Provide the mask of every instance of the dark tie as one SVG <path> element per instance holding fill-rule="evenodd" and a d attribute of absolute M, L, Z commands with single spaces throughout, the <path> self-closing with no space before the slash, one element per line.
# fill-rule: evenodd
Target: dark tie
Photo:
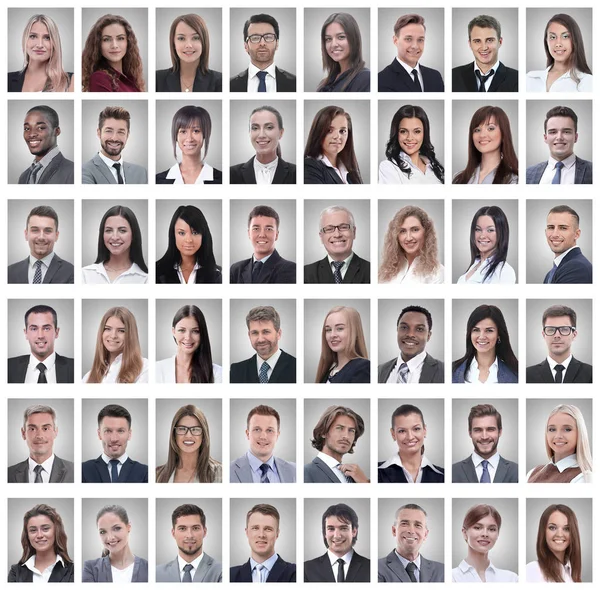
<path fill-rule="evenodd" d="M 38 372 L 39 370 L 39 375 L 37 383 L 40 384 L 47 384 L 46 372 L 47 368 L 44 363 L 39 362 L 37 366 Z"/>
<path fill-rule="evenodd" d="M 488 469 L 489 462 L 487 460 L 483 460 L 481 464 L 482 466 L 482 473 L 480 481 L 480 483 L 491 483 L 491 478 Z"/>
<path fill-rule="evenodd" d="M 34 270 L 33 284 L 41 284 L 42 282 L 42 271 L 41 273 L 42 262 L 41 260 L 37 260 L 34 265 L 35 269 Z"/>
<path fill-rule="evenodd" d="M 494 75 L 494 69 L 491 69 L 486 75 L 482 75 L 482 74 L 479 70 L 475 70 L 476 77 L 478 78 L 479 82 L 479 87 L 478 92 L 486 92 L 485 84 L 490 77 Z"/>
<path fill-rule="evenodd" d="M 123 178 L 121 174 L 121 164 L 119 163 L 114 163 L 113 166 L 117 173 L 118 184 L 124 184 Z"/>
<path fill-rule="evenodd" d="M 260 367 L 259 378 L 259 383 L 263 384 L 268 383 L 268 371 L 270 367 L 270 366 L 265 360 Z"/>
<path fill-rule="evenodd" d="M 420 82 L 418 75 L 418 71 L 414 68 L 411 73 L 412 74 L 416 91 L 421 92 L 423 91 Z"/>
<path fill-rule="evenodd" d="M 182 582 L 186 583 L 191 583 L 192 581 L 191 571 L 194 567 L 190 564 L 186 564 L 183 569 L 184 571 L 184 575 L 182 581 Z"/>
<path fill-rule="evenodd" d="M 338 563 L 337 583 L 341 583 L 345 582 L 344 566 L 345 562 L 342 558 L 340 558 L 335 562 Z"/>
<path fill-rule="evenodd" d="M 553 268 L 549 271 L 544 280 L 544 284 L 548 284 L 552 283 L 552 280 L 557 270 L 557 265 L 553 264 Z"/>
<path fill-rule="evenodd" d="M 44 470 L 42 466 L 43 465 L 36 465 L 34 469 L 35 474 L 35 478 L 34 483 L 43 483 L 42 475 L 41 474 Z"/>
<path fill-rule="evenodd" d="M 269 479 L 268 478 L 268 472 L 270 467 L 269 467 L 268 463 L 264 463 L 260 465 L 260 469 L 262 473 L 260 483 L 271 483 Z"/>
<path fill-rule="evenodd" d="M 118 481 L 119 473 L 118 475 L 118 470 L 119 460 L 115 459 L 110 459 L 109 463 L 111 467 L 111 482 L 113 483 L 117 483 Z"/>
<path fill-rule="evenodd" d="M 559 384 L 563 382 L 563 372 L 565 369 L 564 365 L 558 364 L 555 367 L 556 374 L 555 377 L 554 382 Z"/>
<path fill-rule="evenodd" d="M 408 382 L 407 380 L 409 372 L 409 369 L 406 363 L 401 363 L 400 367 L 398 372 L 397 383 L 401 383 L 405 384 Z"/>
<path fill-rule="evenodd" d="M 416 564 L 413 562 L 409 562 L 405 568 L 411 582 L 416 583 L 417 581 L 415 574 L 415 572 L 417 568 Z"/>
<path fill-rule="evenodd" d="M 260 261 L 254 261 L 253 264 L 251 280 L 252 283 L 257 283 L 258 279 L 263 267 L 263 263 Z"/>
<path fill-rule="evenodd" d="M 37 182 L 37 176 L 42 167 L 41 163 L 37 162 L 37 163 L 32 164 L 30 175 L 28 180 L 28 184 L 36 184 Z"/>
<path fill-rule="evenodd" d="M 344 261 L 333 261 L 332 264 L 334 268 L 334 282 L 337 284 L 341 284 L 343 280 L 341 273 L 341 269 L 344 265 Z"/>
<path fill-rule="evenodd" d="M 560 161 L 556 163 L 555 168 L 556 171 L 551 183 L 552 184 L 556 184 L 560 185 L 561 183 L 561 171 L 564 166 L 563 162 Z"/>
<path fill-rule="evenodd" d="M 260 71 L 256 74 L 259 79 L 258 92 L 267 92 L 266 84 L 266 80 L 267 72 L 265 71 Z"/>

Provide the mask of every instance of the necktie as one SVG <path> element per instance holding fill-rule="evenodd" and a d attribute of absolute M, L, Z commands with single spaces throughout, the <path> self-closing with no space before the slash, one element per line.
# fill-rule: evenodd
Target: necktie
<path fill-rule="evenodd" d="M 416 583 L 417 581 L 415 574 L 415 572 L 417 568 L 416 564 L 413 562 L 409 562 L 405 568 L 411 582 Z"/>
<path fill-rule="evenodd" d="M 334 282 L 337 284 L 341 284 L 343 280 L 342 277 L 341 273 L 341 269 L 344 265 L 344 261 L 333 261 L 332 264 L 334 268 Z"/>
<path fill-rule="evenodd" d="M 258 92 L 267 92 L 266 85 L 266 81 L 267 72 L 263 71 L 261 71 L 256 74 L 259 79 Z"/>
<path fill-rule="evenodd" d="M 344 566 L 345 562 L 342 558 L 340 558 L 335 562 L 338 563 L 337 583 L 341 583 L 345 582 Z"/>
<path fill-rule="evenodd" d="M 119 163 L 114 163 L 113 166 L 117 173 L 118 184 L 124 184 L 124 182 L 123 178 L 121 174 L 121 164 Z"/>
<path fill-rule="evenodd" d="M 555 369 L 556 373 L 554 382 L 559 384 L 563 382 L 563 372 L 565 369 L 564 365 L 558 364 L 555 367 Z"/>
<path fill-rule="evenodd" d="M 42 271 L 41 273 L 42 262 L 41 260 L 37 260 L 34 265 L 35 269 L 34 270 L 33 284 L 41 284 L 42 282 Z"/>
<path fill-rule="evenodd" d="M 348 483 L 352 483 L 351 479 L 349 476 L 345 475 L 341 468 L 343 464 L 339 463 L 336 466 L 336 467 L 342 474 L 347 484 Z"/>
<path fill-rule="evenodd" d="M 44 469 L 43 469 L 42 465 L 36 465 L 34 469 L 35 474 L 35 478 L 34 483 L 43 483 L 42 475 L 41 474 Z"/>
<path fill-rule="evenodd" d="M 494 75 L 494 69 L 491 69 L 486 75 L 482 75 L 482 74 L 479 70 L 475 70 L 476 77 L 478 78 L 479 82 L 479 87 L 478 92 L 486 92 L 485 84 L 490 77 Z"/>
<path fill-rule="evenodd" d="M 253 264 L 251 280 L 252 283 L 257 283 L 258 281 L 259 276 L 263 267 L 263 263 L 260 261 L 254 261 Z"/>
<path fill-rule="evenodd" d="M 271 483 L 269 479 L 268 478 L 269 465 L 266 463 L 264 463 L 260 465 L 261 474 L 261 478 L 260 483 Z"/>
<path fill-rule="evenodd" d="M 412 74 L 416 91 L 421 92 L 423 91 L 420 82 L 418 75 L 418 71 L 414 68 L 411 73 Z"/>
<path fill-rule="evenodd" d="M 397 383 L 401 383 L 406 384 L 408 379 L 409 369 L 406 363 L 402 363 L 400 366 L 398 373 L 397 379 Z"/>
<path fill-rule="evenodd" d="M 258 573 L 259 583 L 264 583 L 266 582 L 267 568 L 263 564 L 259 564 L 255 567 L 257 567 Z"/>
<path fill-rule="evenodd" d="M 191 583 L 192 581 L 191 571 L 194 567 L 190 564 L 186 564 L 183 569 L 184 571 L 182 582 L 186 583 Z"/>
<path fill-rule="evenodd" d="M 267 361 L 263 362 L 260 368 L 259 377 L 259 383 L 263 384 L 268 383 L 268 371 L 270 367 Z"/>
<path fill-rule="evenodd" d="M 557 270 L 557 265 L 553 264 L 553 268 L 549 271 L 544 280 L 544 284 L 548 284 L 552 283 L 552 280 Z"/>
<path fill-rule="evenodd" d="M 491 478 L 488 469 L 489 462 L 487 460 L 483 460 L 481 464 L 483 469 L 481 478 L 480 483 L 491 483 Z"/>
<path fill-rule="evenodd" d="M 563 162 L 560 161 L 556 163 L 555 168 L 556 171 L 551 183 L 552 184 L 556 184 L 560 185 L 561 183 L 561 171 L 564 166 Z"/>
<path fill-rule="evenodd" d="M 47 368 L 44 363 L 40 363 L 35 367 L 39 370 L 39 375 L 37 383 L 40 384 L 47 384 L 46 372 Z"/>
<path fill-rule="evenodd" d="M 42 167 L 42 163 L 36 162 L 38 163 L 32 164 L 30 175 L 28 180 L 28 184 L 36 184 L 37 182 L 37 176 Z"/>
<path fill-rule="evenodd" d="M 111 482 L 113 483 L 117 483 L 118 481 L 119 473 L 118 475 L 118 470 L 119 460 L 115 459 L 110 459 L 109 463 L 111 467 Z"/>

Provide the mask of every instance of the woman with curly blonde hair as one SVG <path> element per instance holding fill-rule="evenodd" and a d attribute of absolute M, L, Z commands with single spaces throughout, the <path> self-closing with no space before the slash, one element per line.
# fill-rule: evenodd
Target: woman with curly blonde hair
<path fill-rule="evenodd" d="M 380 283 L 444 283 L 444 267 L 438 262 L 438 252 L 437 237 L 433 221 L 424 210 L 416 206 L 408 205 L 399 210 L 390 223 L 385 236 L 381 263 L 378 274 Z"/>

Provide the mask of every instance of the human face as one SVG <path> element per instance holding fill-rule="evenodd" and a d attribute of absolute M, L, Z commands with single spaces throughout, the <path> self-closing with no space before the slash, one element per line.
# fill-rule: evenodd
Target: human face
<path fill-rule="evenodd" d="M 414 412 L 406 416 L 396 416 L 394 419 L 394 427 L 390 429 L 393 440 L 397 443 L 400 455 L 403 456 L 409 456 L 420 455 L 422 450 L 424 440 L 427 432 L 420 416 Z"/>
<path fill-rule="evenodd" d="M 37 259 L 41 259 L 50 254 L 53 250 L 55 242 L 58 240 L 59 236 L 54 219 L 53 218 L 34 215 L 29 218 L 24 234 L 29 244 L 30 254 Z"/>
<path fill-rule="evenodd" d="M 325 522 L 325 536 L 327 545 L 330 551 L 340 558 L 350 551 L 353 545 L 353 541 L 357 534 L 357 529 L 353 528 L 350 522 L 343 521 L 336 516 L 328 516 Z"/>
<path fill-rule="evenodd" d="M 499 127 L 496 122 L 495 117 L 491 116 L 487 122 L 481 122 L 473 131 L 472 138 L 476 149 L 483 154 L 490 154 L 494 152 L 499 152 L 502 140 L 502 134 Z"/>
<path fill-rule="evenodd" d="M 418 554 L 422 545 L 428 536 L 428 531 L 425 514 L 421 510 L 405 508 L 399 512 L 396 523 L 392 527 L 392 533 L 396 540 L 396 549 L 398 554 L 406 558 L 411 557 L 414 559 Z"/>
<path fill-rule="evenodd" d="M 349 452 L 356 437 L 356 425 L 354 419 L 345 415 L 339 415 L 331 425 L 326 435 L 322 452 L 335 458 L 341 462 L 343 455 Z"/>
<path fill-rule="evenodd" d="M 200 249 L 202 244 L 202 234 L 188 226 L 190 225 L 180 218 L 176 222 L 174 227 L 175 237 L 175 245 L 182 257 L 188 257 L 195 256 Z"/>
<path fill-rule="evenodd" d="M 29 61 L 41 63 L 48 61 L 52 54 L 52 44 L 48 30 L 45 24 L 40 21 L 36 21 L 31 27 L 28 38 L 26 42 L 26 51 Z"/>
<path fill-rule="evenodd" d="M 476 353 L 486 353 L 495 350 L 498 338 L 498 329 L 494 321 L 490 318 L 486 318 L 477 323 L 474 327 L 471 333 L 471 341 L 475 349 Z"/>
<path fill-rule="evenodd" d="M 400 247 L 404 252 L 407 258 L 411 260 L 420 254 L 423 248 L 425 240 L 425 231 L 419 219 L 414 216 L 409 216 L 403 221 L 398 234 L 398 242 Z"/>
<path fill-rule="evenodd" d="M 245 531 L 251 551 L 251 557 L 260 564 L 275 554 L 275 543 L 279 535 L 279 529 L 277 520 L 274 516 L 263 514 L 259 512 L 255 512 L 250 515 Z"/>
<path fill-rule="evenodd" d="M 59 337 L 59 328 L 54 326 L 54 320 L 53 315 L 49 312 L 43 313 L 32 313 L 28 316 L 24 332 L 26 338 L 29 343 L 31 352 L 38 360 L 42 361 L 54 352 L 55 339 Z"/>
<path fill-rule="evenodd" d="M 338 155 L 344 150 L 348 136 L 348 122 L 345 115 L 337 115 L 332 121 L 322 143 L 322 153 L 328 158 L 331 163 L 335 165 Z"/>
<path fill-rule="evenodd" d="M 404 118 L 400 121 L 398 133 L 398 141 L 401 149 L 409 156 L 419 153 L 423 143 L 423 124 L 420 119 L 413 117 L 411 118 Z"/>
<path fill-rule="evenodd" d="M 203 547 L 203 541 L 207 533 L 207 528 L 203 526 L 199 515 L 186 515 L 178 518 L 172 531 L 172 535 L 175 540 L 181 556 L 186 561 L 192 561 L 202 553 Z"/>
<path fill-rule="evenodd" d="M 108 250 L 111 256 L 120 256 L 129 255 L 132 242 L 132 231 L 129 223 L 123 216 L 111 216 L 106 219 L 103 232 L 104 245 Z"/>
<path fill-rule="evenodd" d="M 576 246 L 581 233 L 574 216 L 567 212 L 562 213 L 550 213 L 547 218 L 546 232 L 546 236 L 549 247 L 554 253 L 557 256 Z"/>
<path fill-rule="evenodd" d="M 97 431 L 99 440 L 101 440 L 104 454 L 113 459 L 119 459 L 126 451 L 128 442 L 131 438 L 132 432 L 129 426 L 127 419 L 123 417 L 115 417 L 105 416 L 102 420 Z"/>
<path fill-rule="evenodd" d="M 413 23 L 405 26 L 400 29 L 398 36 L 394 35 L 393 40 L 398 52 L 398 58 L 403 62 L 413 67 L 417 65 L 424 50 L 425 38 L 425 29 L 423 25 Z"/>
<path fill-rule="evenodd" d="M 564 555 L 570 544 L 570 528 L 567 516 L 561 512 L 556 511 L 551 514 L 546 528 L 545 539 L 548 547 L 561 563 L 564 563 Z"/>
<path fill-rule="evenodd" d="M 30 518 L 27 523 L 27 534 L 29 542 L 36 554 L 54 551 L 55 537 L 55 525 L 49 517 L 44 515 L 38 515 Z"/>
<path fill-rule="evenodd" d="M 252 348 L 257 352 L 261 359 L 266 360 L 278 351 L 278 344 L 282 334 L 281 329 L 276 330 L 273 321 L 269 320 L 267 321 L 259 320 L 249 322 L 248 334 Z"/>
<path fill-rule="evenodd" d="M 98 519 L 97 525 L 101 541 L 104 547 L 110 554 L 119 553 L 128 547 L 129 536 L 131 528 L 131 524 L 126 525 L 115 513 L 107 512 Z"/>
<path fill-rule="evenodd" d="M 561 161 L 572 155 L 574 151 L 574 145 L 578 139 L 578 135 L 575 129 L 575 124 L 571 117 L 566 117 L 559 116 L 548 119 L 544 136 L 544 142 L 548 145 L 551 156 L 556 160 Z"/>
<path fill-rule="evenodd" d="M 254 112 L 250 119 L 250 138 L 252 145 L 256 152 L 257 158 L 264 163 L 272 162 L 275 159 L 279 142 L 283 136 L 284 130 L 280 128 L 275 114 L 267 110 Z"/>
<path fill-rule="evenodd" d="M 248 235 L 253 245 L 254 251 L 254 257 L 258 260 L 270 255 L 275 251 L 275 243 L 278 238 L 279 232 L 277 228 L 277 222 L 275 218 L 263 216 L 258 216 L 251 219 L 248 230 Z"/>
<path fill-rule="evenodd" d="M 559 412 L 550 416 L 548 420 L 546 432 L 546 442 L 552 451 L 555 462 L 576 453 L 578 433 L 577 425 L 575 419 L 567 413 Z"/>
<path fill-rule="evenodd" d="M 181 318 L 172 330 L 173 335 L 177 344 L 177 351 L 187 355 L 191 355 L 196 351 L 200 344 L 200 331 L 197 320 L 192 316 Z"/>
<path fill-rule="evenodd" d="M 497 235 L 494 220 L 489 215 L 484 215 L 477 218 L 475 229 L 475 243 L 482 259 L 488 258 L 493 253 L 496 248 L 497 242 Z"/>
<path fill-rule="evenodd" d="M 36 162 L 41 159 L 57 145 L 57 138 L 60 133 L 60 127 L 53 128 L 43 113 L 36 111 L 29 112 L 24 120 L 23 137 L 31 154 L 35 156 Z"/>
<path fill-rule="evenodd" d="M 333 260 L 340 261 L 344 260 L 349 257 L 352 252 L 353 244 L 356 234 L 356 227 L 352 227 L 352 222 L 348 213 L 344 211 L 335 211 L 324 214 L 320 219 L 320 223 L 321 229 L 330 226 L 335 226 L 335 230 L 330 233 L 320 232 L 320 239 L 326 250 Z M 339 226 L 343 224 L 351 225 L 347 231 L 340 231 Z"/>
<path fill-rule="evenodd" d="M 175 29 L 174 44 L 176 53 L 181 62 L 188 64 L 193 64 L 199 62 L 203 49 L 200 34 L 186 23 L 180 20 Z"/>
<path fill-rule="evenodd" d="M 270 459 L 274 451 L 274 447 L 280 435 L 276 417 L 254 414 L 251 418 L 246 432 L 246 436 L 250 444 L 250 452 L 256 457 L 264 462 Z"/>
<path fill-rule="evenodd" d="M 127 50 L 127 35 L 124 26 L 114 23 L 103 28 L 101 38 L 101 56 L 106 59 L 110 66 L 120 72 L 122 68 L 122 61 L 126 54 Z"/>
<path fill-rule="evenodd" d="M 326 27 L 324 39 L 326 51 L 328 55 L 334 62 L 339 63 L 342 71 L 348 68 L 350 58 L 351 48 L 346 34 L 342 26 L 337 22 L 333 22 Z"/>
<path fill-rule="evenodd" d="M 481 71 L 485 73 L 495 64 L 498 59 L 498 53 L 499 49 L 502 44 L 502 37 L 498 38 L 498 35 L 494 28 L 482 27 L 474 26 L 470 33 L 469 46 L 473 53 L 477 65 Z"/>
<path fill-rule="evenodd" d="M 330 349 L 336 354 L 346 352 L 350 346 L 350 332 L 346 314 L 340 311 L 332 313 L 326 318 L 325 325 L 325 338 Z"/>
<path fill-rule="evenodd" d="M 478 455 L 487 460 L 496 453 L 499 440 L 502 432 L 498 427 L 496 417 L 492 416 L 473 417 L 471 428 L 469 435 L 473 443 L 474 450 Z"/>
<path fill-rule="evenodd" d="M 571 346 L 577 335 L 577 331 L 573 329 L 568 336 L 561 335 L 558 328 L 553 336 L 547 336 L 542 329 L 542 334 L 548 348 L 549 354 L 552 358 L 558 362 L 565 360 L 571 353 Z M 571 319 L 567 316 L 561 316 L 557 317 L 546 317 L 545 326 L 555 327 L 566 326 L 572 326 Z"/>
<path fill-rule="evenodd" d="M 555 62 L 566 65 L 570 61 L 573 51 L 573 46 L 571 36 L 567 28 L 561 24 L 555 22 L 551 22 L 548 27 L 546 36 L 546 40 L 548 47 L 550 53 Z"/>
<path fill-rule="evenodd" d="M 411 359 L 425 351 L 426 344 L 430 340 L 431 334 L 428 327 L 427 318 L 423 313 L 413 311 L 409 311 L 401 316 L 397 329 L 397 340 L 403 361 L 407 361 Z"/>
<path fill-rule="evenodd" d="M 499 535 L 499 529 L 495 519 L 491 515 L 487 515 L 480 520 L 468 529 L 462 528 L 463 536 L 467 543 L 470 550 L 480 554 L 486 554 L 494 547 Z"/>
<path fill-rule="evenodd" d="M 55 426 L 52 416 L 47 413 L 35 413 L 28 417 L 25 427 L 21 428 L 22 437 L 26 442 L 30 452 L 30 457 L 38 463 L 42 463 L 52 455 L 53 451 L 53 443 L 58 434 L 58 430 Z"/>
<path fill-rule="evenodd" d="M 203 440 L 202 435 L 196 435 L 192 434 L 192 431 L 188 430 L 186 434 L 182 435 L 175 433 L 177 448 L 183 453 L 195 453 L 199 452 Z M 196 427 L 200 427 L 200 424 L 198 420 L 195 416 L 184 416 L 177 422 L 176 427 L 186 427 L 191 428 Z"/>
<path fill-rule="evenodd" d="M 104 346 L 112 358 L 116 358 L 123 351 L 125 343 L 126 331 L 124 323 L 117 316 L 108 317 L 103 330 L 102 341 Z"/>
<path fill-rule="evenodd" d="M 201 159 L 203 144 L 204 140 L 202 130 L 198 122 L 193 122 L 191 126 L 186 128 L 179 128 L 177 136 L 177 143 L 183 156 L 191 158 Z"/>
<path fill-rule="evenodd" d="M 100 140 L 102 152 L 105 156 L 116 161 L 120 159 L 120 155 L 126 144 L 129 133 L 126 120 L 110 118 L 105 120 L 102 127 L 97 130 L 97 134 Z"/>
<path fill-rule="evenodd" d="M 263 38 L 257 43 L 252 43 L 248 38 L 244 45 L 245 49 L 248 54 L 253 65 L 262 70 L 266 69 L 273 63 L 275 53 L 278 48 L 279 41 L 276 39 L 268 44 Z M 271 34 L 275 35 L 275 31 L 272 25 L 268 23 L 253 23 L 249 25 L 247 36 Z"/>

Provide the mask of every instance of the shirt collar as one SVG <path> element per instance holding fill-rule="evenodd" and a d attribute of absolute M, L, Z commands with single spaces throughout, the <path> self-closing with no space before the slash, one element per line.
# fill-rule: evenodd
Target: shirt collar
<path fill-rule="evenodd" d="M 567 370 L 570 363 L 573 357 L 571 354 L 569 357 L 560 363 L 557 362 L 549 356 L 545 357 L 549 365 L 551 370 L 554 370 L 557 365 L 560 364 L 563 366 L 565 371 Z"/>
<path fill-rule="evenodd" d="M 420 67 L 418 62 L 414 67 L 404 62 L 398 57 L 395 58 L 398 62 L 407 72 L 412 78 L 412 73 L 413 69 L 416 69 L 419 74 L 420 72 Z"/>
<path fill-rule="evenodd" d="M 336 555 L 328 549 L 327 552 L 328 557 L 330 561 L 332 568 L 336 563 L 339 558 L 340 560 L 340 557 Z M 341 557 L 348 565 L 350 563 L 353 556 L 353 549 L 351 549 L 351 550 Z"/>
<path fill-rule="evenodd" d="M 260 371 L 260 366 L 261 366 L 263 362 L 267 362 L 270 368 L 273 369 L 281 355 L 281 350 L 279 347 L 278 349 L 272 356 L 267 359 L 262 359 L 257 353 L 257 361 Z"/>
<path fill-rule="evenodd" d="M 555 466 L 560 473 L 564 471 L 569 468 L 575 467 L 579 467 L 576 454 L 572 454 L 562 459 L 555 463 L 551 461 Z"/>
<path fill-rule="evenodd" d="M 46 257 L 39 259 L 31 255 L 29 257 L 29 264 L 33 269 L 33 267 L 38 260 L 40 260 L 44 266 L 46 266 L 48 269 L 54 256 L 55 255 L 53 251 L 46 256 Z"/>
<path fill-rule="evenodd" d="M 127 461 L 128 457 L 127 453 L 125 452 L 124 454 L 119 457 L 114 459 L 118 460 L 122 467 L 126 461 Z M 113 458 L 109 457 L 103 452 L 101 456 L 102 460 L 108 465 L 111 463 L 109 463 Z"/>
<path fill-rule="evenodd" d="M 575 248 L 579 247 L 577 245 L 570 248 L 569 249 L 558 256 L 554 258 L 554 262 L 555 266 L 559 266 L 562 261 L 567 255 L 570 252 Z"/>
<path fill-rule="evenodd" d="M 399 354 L 396 365 L 398 368 L 404 363 L 407 365 L 410 372 L 414 372 L 419 366 L 423 364 L 426 357 L 426 350 L 407 361 L 403 361 L 401 353 Z"/>
<path fill-rule="evenodd" d="M 474 71 L 479 71 L 483 76 L 488 75 L 491 70 L 493 69 L 494 71 L 494 75 L 497 73 L 500 62 L 499 59 L 487 72 L 486 74 L 483 74 L 478 66 L 476 61 L 473 62 L 474 67 Z"/>
<path fill-rule="evenodd" d="M 273 555 L 264 561 L 260 564 L 267 568 L 268 571 L 270 572 L 275 563 L 279 557 L 277 553 L 274 553 Z M 250 562 L 251 570 L 254 570 L 259 563 L 251 557 Z"/>
<path fill-rule="evenodd" d="M 573 152 L 569 157 L 561 161 L 564 166 L 564 168 L 569 169 L 576 164 L 576 156 Z M 550 156 L 548 159 L 548 167 L 551 169 L 555 169 L 558 160 L 557 160 Z"/>
<path fill-rule="evenodd" d="M 260 467 L 263 463 L 267 463 L 272 470 L 275 471 L 274 458 L 273 454 L 267 461 L 262 461 L 256 457 L 249 451 L 246 454 L 246 455 L 253 471 L 258 472 L 260 471 Z"/>
<path fill-rule="evenodd" d="M 204 556 L 204 551 L 200 555 L 191 562 L 185 561 L 178 553 L 177 558 L 180 575 L 184 571 L 184 567 L 189 564 L 192 565 L 193 569 L 191 571 L 195 572 L 198 568 Z"/>
<path fill-rule="evenodd" d="M 143 276 L 148 276 L 137 264 L 138 263 L 133 262 L 130 268 L 126 270 L 122 273 L 117 278 L 131 274 L 135 274 Z M 94 271 L 103 276 L 110 282 L 110 278 L 109 278 L 103 263 L 95 263 L 86 268 Z"/>
<path fill-rule="evenodd" d="M 30 457 L 28 459 L 29 470 L 34 472 L 34 468 L 38 465 L 41 465 L 44 471 L 45 471 L 50 475 L 54 461 L 55 456 L 53 453 L 47 460 L 40 464 L 36 462 Z"/>
<path fill-rule="evenodd" d="M 256 76 L 258 72 L 263 71 L 267 72 L 268 75 L 275 79 L 276 79 L 276 67 L 274 62 L 264 70 L 260 69 L 251 62 L 250 63 L 248 69 L 248 80 Z"/>
<path fill-rule="evenodd" d="M 214 181 L 214 170 L 211 165 L 204 162 L 201 172 L 197 178 L 194 184 L 202 184 L 207 181 Z M 172 179 L 175 181 L 174 184 L 185 184 L 179 167 L 179 163 L 175 163 L 169 170 L 166 177 L 168 179 Z"/>
<path fill-rule="evenodd" d="M 123 157 L 121 153 L 119 160 L 113 160 L 104 155 L 100 150 L 98 153 L 99 156 L 106 165 L 108 168 L 112 168 L 115 163 L 119 164 L 123 167 Z"/>
<path fill-rule="evenodd" d="M 337 467 L 340 463 L 336 459 L 325 453 L 321 451 L 317 454 L 317 457 L 321 459 L 324 463 L 333 470 L 337 468 Z"/>
<path fill-rule="evenodd" d="M 336 167 L 330 162 L 326 155 L 320 154 L 316 159 L 323 161 L 324 164 L 329 167 L 339 171 L 339 172 L 344 178 L 348 173 L 348 171 L 344 164 L 340 161 L 338 166 Z"/>
<path fill-rule="evenodd" d="M 465 573 L 471 569 L 476 569 L 471 565 L 466 562 L 466 560 L 462 560 L 458 567 L 461 571 L 461 572 Z M 485 571 L 490 570 L 494 570 L 492 571 L 496 572 L 496 568 L 491 561 Z"/>
<path fill-rule="evenodd" d="M 34 553 L 23 565 L 31 571 L 40 575 L 44 572 L 41 572 L 35 568 L 35 564 L 36 554 Z M 54 567 L 59 561 L 64 567 L 64 562 L 61 556 L 57 554 L 54 564 L 50 567 Z"/>
<path fill-rule="evenodd" d="M 271 171 L 276 168 L 278 164 L 279 158 L 277 157 L 272 161 L 265 164 L 261 163 L 255 156 L 254 161 L 254 165 L 260 169 L 262 168 Z"/>
<path fill-rule="evenodd" d="M 30 354 L 29 361 L 29 367 L 36 368 L 39 363 L 43 363 L 46 367 L 46 371 L 50 370 L 55 364 L 56 357 L 56 353 L 53 352 L 43 361 L 38 360 L 33 354 Z"/>
<path fill-rule="evenodd" d="M 496 470 L 498 466 L 500 456 L 497 451 L 493 456 L 487 459 L 488 463 Z M 475 452 L 473 452 L 471 458 L 473 463 L 475 467 L 479 466 L 485 459 L 479 455 Z"/>
<path fill-rule="evenodd" d="M 392 465 L 396 465 L 404 469 L 399 453 L 396 453 L 383 463 L 379 467 L 379 469 L 384 469 Z M 443 473 L 424 455 L 422 455 L 421 460 L 421 464 L 420 468 L 421 470 L 427 467 L 431 468 L 435 472 L 439 474 Z"/>
<path fill-rule="evenodd" d="M 397 552 L 397 549 L 393 549 L 396 556 L 400 561 L 405 570 L 406 566 L 410 563 L 414 563 L 419 571 L 420 571 L 421 559 L 420 553 L 418 554 L 416 559 L 411 562 Z"/>
<path fill-rule="evenodd" d="M 345 259 L 344 260 L 344 265 L 340 268 L 340 272 L 343 268 L 347 268 L 349 266 L 354 254 L 352 251 L 349 256 Z M 329 266 L 331 267 L 333 263 L 334 262 L 338 262 L 333 260 L 331 256 L 329 254 L 327 255 Z"/>
<path fill-rule="evenodd" d="M 260 262 L 264 264 L 272 255 L 272 253 L 258 260 L 255 257 L 253 253 L 252 257 L 252 262 Z"/>
<path fill-rule="evenodd" d="M 41 164 L 43 168 L 46 168 L 50 163 L 60 152 L 59 146 L 57 145 L 47 153 L 37 162 L 34 159 L 34 164 L 37 163 Z"/>

